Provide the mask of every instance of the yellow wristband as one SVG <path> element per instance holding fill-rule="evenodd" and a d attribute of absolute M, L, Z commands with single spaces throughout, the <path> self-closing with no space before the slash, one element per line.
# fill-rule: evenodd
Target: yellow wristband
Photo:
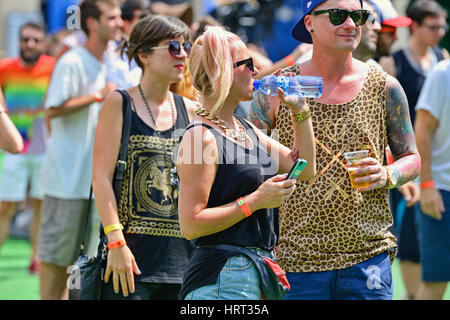
<path fill-rule="evenodd" d="M 105 235 L 112 231 L 117 230 L 123 230 L 123 228 L 122 224 L 118 223 L 117 224 L 113 224 L 109 225 L 108 226 L 104 228 L 104 231 Z"/>

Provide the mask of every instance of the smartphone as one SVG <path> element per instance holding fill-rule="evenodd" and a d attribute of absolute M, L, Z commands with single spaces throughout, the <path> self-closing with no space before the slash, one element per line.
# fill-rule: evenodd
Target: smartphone
<path fill-rule="evenodd" d="M 307 162 L 305 159 L 297 159 L 294 164 L 291 168 L 286 179 L 297 179 L 298 177 L 306 166 Z"/>

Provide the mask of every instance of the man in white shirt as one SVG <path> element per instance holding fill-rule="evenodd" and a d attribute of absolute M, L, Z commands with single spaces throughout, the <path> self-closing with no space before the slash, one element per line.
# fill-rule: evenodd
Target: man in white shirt
<path fill-rule="evenodd" d="M 42 183 L 45 197 L 43 203 L 38 252 L 38 257 L 41 262 L 40 288 L 42 299 L 63 299 L 67 297 L 66 283 L 68 275 L 67 268 L 74 263 L 79 253 L 84 219 L 86 212 L 91 182 L 93 140 L 102 101 L 116 86 L 106 81 L 106 67 L 103 57 L 108 41 L 120 39 L 122 26 L 121 11 L 117 0 L 84 0 L 80 5 L 80 14 L 81 28 L 87 35 L 88 39 L 84 45 L 70 50 L 59 59 L 55 67 L 49 87 L 45 104 L 47 115 L 51 120 L 51 132 L 42 175 Z M 98 242 L 99 218 L 95 211 L 90 213 L 91 223 L 86 241 L 89 255 L 95 254 Z"/>
<path fill-rule="evenodd" d="M 420 184 L 421 190 L 420 207 L 416 209 L 420 251 L 420 262 L 422 266 L 422 282 L 417 295 L 417 299 L 431 299 L 435 300 L 442 299 L 450 278 L 450 165 L 450 109 L 450 94 L 449 90 L 450 76 L 450 60 L 447 59 L 436 65 L 430 72 L 425 82 L 416 106 L 415 130 L 417 145 L 421 157 L 422 165 L 420 175 Z"/>

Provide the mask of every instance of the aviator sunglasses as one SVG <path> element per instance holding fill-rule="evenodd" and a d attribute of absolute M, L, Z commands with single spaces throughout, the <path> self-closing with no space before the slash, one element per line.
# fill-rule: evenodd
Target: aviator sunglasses
<path fill-rule="evenodd" d="M 234 68 L 236 68 L 242 65 L 245 65 L 248 69 L 249 67 L 250 71 L 254 72 L 254 66 L 252 57 L 250 57 L 250 58 L 239 61 L 233 64 Z"/>
<path fill-rule="evenodd" d="M 319 10 L 311 13 L 314 15 L 318 15 L 326 13 L 329 13 L 329 19 L 332 24 L 337 26 L 343 24 L 347 19 L 349 15 L 353 21 L 357 26 L 361 26 L 365 24 L 367 20 L 370 15 L 370 11 L 361 9 L 359 10 L 350 11 L 342 9 L 328 9 L 326 10 Z"/>
<path fill-rule="evenodd" d="M 179 41 L 175 40 L 171 40 L 167 46 L 160 46 L 150 48 L 152 49 L 168 49 L 170 55 L 174 58 L 179 58 L 181 54 L 181 46 Z M 192 48 L 192 43 L 189 41 L 185 41 L 182 45 L 184 50 L 187 53 L 188 57 L 190 53 Z"/>

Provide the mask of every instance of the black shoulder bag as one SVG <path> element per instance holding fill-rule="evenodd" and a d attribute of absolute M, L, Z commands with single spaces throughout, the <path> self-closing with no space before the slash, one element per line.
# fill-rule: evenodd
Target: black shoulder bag
<path fill-rule="evenodd" d="M 92 194 L 93 190 L 91 185 L 87 211 L 84 218 L 82 242 L 80 246 L 80 252 L 77 260 L 70 270 L 70 275 L 67 282 L 69 293 L 69 300 L 99 300 L 101 296 L 101 285 L 106 267 L 107 249 L 107 239 L 100 224 L 100 241 L 97 256 L 93 257 L 89 257 L 84 253 L 85 247 L 85 241 L 89 223 L 88 223 L 91 210 Z M 120 149 L 113 180 L 113 188 L 116 200 L 119 201 L 120 192 L 122 181 L 126 167 L 126 159 L 128 143 L 131 127 L 131 113 L 130 98 L 126 92 L 122 90 L 117 91 L 121 93 L 123 101 L 123 125 Z"/>

